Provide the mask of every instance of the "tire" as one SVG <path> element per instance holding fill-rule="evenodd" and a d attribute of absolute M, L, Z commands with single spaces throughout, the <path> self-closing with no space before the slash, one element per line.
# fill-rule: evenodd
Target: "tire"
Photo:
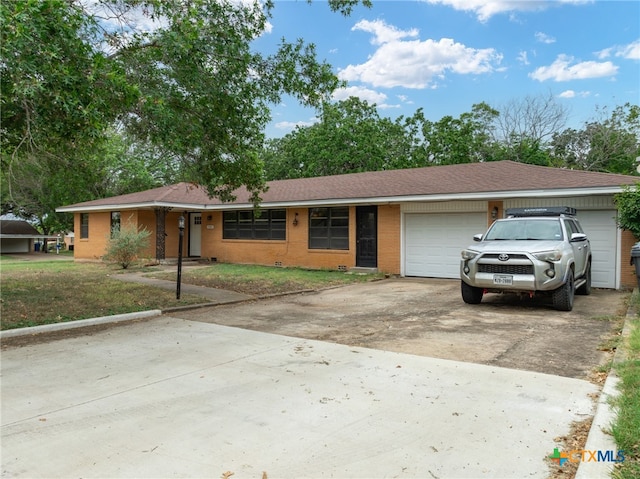
<path fill-rule="evenodd" d="M 574 289 L 574 275 L 573 270 L 570 270 L 566 283 L 559 288 L 553 291 L 552 298 L 554 308 L 561 311 L 571 311 L 573 307 L 574 297 L 575 292 Z"/>
<path fill-rule="evenodd" d="M 461 289 L 462 297 L 465 303 L 470 304 L 479 304 L 481 301 L 483 296 L 484 290 L 481 288 L 474 287 L 469 285 L 463 281 L 461 281 Z"/>
<path fill-rule="evenodd" d="M 591 293 L 591 261 L 589 261 L 584 278 L 587 282 L 576 290 L 576 293 L 582 295 L 590 295 Z"/>

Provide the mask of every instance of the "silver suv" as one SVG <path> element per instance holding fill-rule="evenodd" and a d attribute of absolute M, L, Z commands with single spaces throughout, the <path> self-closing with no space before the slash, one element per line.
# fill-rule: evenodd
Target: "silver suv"
<path fill-rule="evenodd" d="M 589 241 L 576 218 L 576 210 L 569 207 L 551 207 L 547 208 L 517 208 L 507 209 L 506 218 L 495 221 L 484 235 L 478 234 L 473 238 L 477 243 L 463 250 L 460 268 L 462 298 L 468 304 L 479 304 L 485 292 L 508 292 L 532 295 L 542 293 L 550 293 L 554 308 L 564 311 L 572 311 L 575 293 L 588 295 L 591 291 L 591 272 L 592 256 Z"/>

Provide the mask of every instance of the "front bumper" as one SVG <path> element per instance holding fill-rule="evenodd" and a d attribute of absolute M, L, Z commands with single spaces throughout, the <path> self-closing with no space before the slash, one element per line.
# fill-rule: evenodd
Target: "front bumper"
<path fill-rule="evenodd" d="M 506 261 L 501 261 L 495 258 L 496 255 L 481 255 L 469 260 L 461 260 L 460 269 L 460 278 L 469 285 L 491 291 L 552 291 L 563 285 L 565 280 L 564 270 L 560 262 L 547 262 L 539 260 L 531 255 L 527 254 L 514 255 L 517 259 Z M 553 278 L 548 274 L 551 270 L 553 274 Z"/>

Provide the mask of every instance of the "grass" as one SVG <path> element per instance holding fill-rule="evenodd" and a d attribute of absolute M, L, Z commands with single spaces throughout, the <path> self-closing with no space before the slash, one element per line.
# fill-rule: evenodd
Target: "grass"
<path fill-rule="evenodd" d="M 636 293 L 632 299 L 634 305 L 638 313 L 635 319 L 630 320 L 630 334 L 626 337 L 623 345 L 626 357 L 624 361 L 615 365 L 617 375 L 620 379 L 620 396 L 616 399 L 614 404 L 617 409 L 617 418 L 612 427 L 612 432 L 619 450 L 624 450 L 625 461 L 617 465 L 614 471 L 614 477 L 618 479 L 635 479 L 640 477 L 640 296 Z"/>
<path fill-rule="evenodd" d="M 113 278 L 124 271 L 118 267 L 99 263 L 80 263 L 45 258 L 36 261 L 20 259 L 13 256 L 0 256 L 0 325 L 3 330 L 155 309 L 163 309 L 205 302 L 199 297 L 182 293 L 180 302 L 175 299 L 175 292 L 144 285 L 119 281 Z M 302 289 L 311 289 L 372 279 L 372 276 L 351 275 L 339 272 L 219 264 L 202 268 L 183 268 L 182 282 L 257 294 L 278 293 Z M 162 273 L 158 267 L 136 266 L 125 271 L 166 277 L 175 281 L 175 273 Z"/>
<path fill-rule="evenodd" d="M 343 272 L 330 270 L 310 270 L 299 268 L 281 268 L 253 265 L 244 265 L 220 263 L 205 267 L 183 269 L 182 276 L 182 281 L 195 285 L 225 289 L 258 296 L 304 290 L 323 288 L 357 282 L 363 282 L 382 277 L 382 275 L 371 275 L 347 274 Z M 150 274 L 151 277 L 176 281 L 176 273 L 172 272 Z"/>

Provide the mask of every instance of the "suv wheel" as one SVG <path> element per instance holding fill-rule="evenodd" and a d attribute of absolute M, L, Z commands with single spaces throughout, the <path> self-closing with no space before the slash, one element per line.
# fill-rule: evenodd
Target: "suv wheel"
<path fill-rule="evenodd" d="M 568 278 L 565 284 L 552 292 L 552 299 L 554 308 L 561 311 L 571 311 L 573 307 L 574 295 L 574 277 L 573 270 L 569 270 Z"/>
<path fill-rule="evenodd" d="M 591 262 L 589 261 L 584 277 L 586 283 L 580 287 L 576 290 L 576 293 L 582 295 L 590 295 L 591 293 Z"/>
<path fill-rule="evenodd" d="M 465 303 L 470 304 L 478 304 L 481 302 L 484 292 L 482 288 L 474 287 L 469 285 L 463 281 L 461 281 L 461 289 L 462 297 Z"/>

